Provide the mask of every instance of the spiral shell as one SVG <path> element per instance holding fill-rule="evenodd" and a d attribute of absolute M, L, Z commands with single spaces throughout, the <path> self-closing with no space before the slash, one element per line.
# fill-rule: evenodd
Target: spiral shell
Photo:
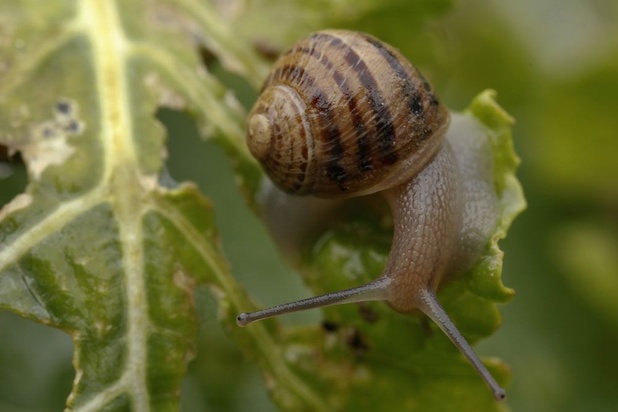
<path fill-rule="evenodd" d="M 448 126 L 449 117 L 447 109 L 438 100 L 427 81 L 397 50 L 369 35 L 351 31 L 329 30 L 315 33 L 297 43 L 277 60 L 248 118 L 247 142 L 250 150 L 276 185 L 288 193 L 314 195 L 320 197 L 340 197 L 373 193 L 402 183 L 418 173 L 437 151 Z"/>

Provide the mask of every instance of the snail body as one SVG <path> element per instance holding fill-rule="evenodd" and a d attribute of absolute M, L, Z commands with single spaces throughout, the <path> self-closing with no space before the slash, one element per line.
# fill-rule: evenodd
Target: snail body
<path fill-rule="evenodd" d="M 460 265 L 470 265 L 487 239 L 496 220 L 491 189 L 484 186 L 486 170 L 481 154 L 446 136 L 455 134 L 449 130 L 450 115 L 421 74 L 395 49 L 366 34 L 336 30 L 329 30 L 310 35 L 285 52 L 275 64 L 248 118 L 247 144 L 277 188 L 274 192 L 283 206 L 288 195 L 309 195 L 321 198 L 338 199 L 371 194 L 384 195 L 392 211 L 394 226 L 393 242 L 383 274 L 375 281 L 358 287 L 239 315 L 237 321 L 242 327 L 253 321 L 286 313 L 330 305 L 383 299 L 398 312 L 408 313 L 418 308 L 435 321 L 479 373 L 499 401 L 505 397 L 505 392 L 496 382 L 452 322 L 436 298 L 435 291 L 443 276 L 461 269 Z"/>

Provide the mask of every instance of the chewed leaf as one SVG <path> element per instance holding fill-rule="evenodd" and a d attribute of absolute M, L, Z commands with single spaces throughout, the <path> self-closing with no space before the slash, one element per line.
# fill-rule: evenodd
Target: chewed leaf
<path fill-rule="evenodd" d="M 213 223 L 211 204 L 190 184 L 165 189 L 157 181 L 165 162 L 164 132 L 154 115 L 161 104 L 198 113 L 200 120 L 214 132 L 227 135 L 231 142 L 241 141 L 239 109 L 227 89 L 202 67 L 192 37 L 209 39 L 210 44 L 228 40 L 224 35 L 208 36 L 215 28 L 207 23 L 217 20 L 210 10 L 193 2 L 163 3 L 79 1 L 47 2 L 2 2 L 0 9 L 0 143 L 11 153 L 20 153 L 29 173 L 27 190 L 0 209 L 0 308 L 67 331 L 74 341 L 75 381 L 67 406 L 81 410 L 177 410 L 180 384 L 193 353 L 198 322 L 193 299 L 195 284 L 209 282 L 233 296 L 234 282 L 221 255 Z M 250 51 L 241 55 L 246 67 L 259 72 L 260 61 Z M 229 60 L 236 56 L 227 51 Z"/>
<path fill-rule="evenodd" d="M 461 410 L 501 410 L 479 377 L 438 328 L 421 315 L 407 316 L 396 313 L 382 303 L 364 303 L 357 305 L 343 305 L 324 309 L 324 320 L 321 326 L 304 327 L 281 333 L 284 344 L 284 356 L 312 387 L 316 387 L 333 410 L 405 410 L 412 405 L 419 410 L 444 410 L 455 404 Z M 500 315 L 495 304 L 508 302 L 514 292 L 501 283 L 502 253 L 496 243 L 505 236 L 512 219 L 526 206 L 515 174 L 518 161 L 513 151 L 510 130 L 513 121 L 495 102 L 491 90 L 480 94 L 464 113 L 454 113 L 448 138 L 457 152 L 466 151 L 465 144 L 481 147 L 487 158 L 487 173 L 482 165 L 467 173 L 479 173 L 493 193 L 489 201 L 494 202 L 495 214 L 487 221 L 479 254 L 466 272 L 446 279 L 439 291 L 439 300 L 467 339 L 472 342 L 490 335 L 499 327 Z M 375 279 L 381 274 L 389 251 L 392 228 L 387 209 L 375 198 L 351 200 L 333 207 L 344 209 L 345 213 L 332 212 L 326 229 L 311 218 L 312 214 L 324 216 L 323 203 L 305 204 L 302 215 L 308 222 L 303 222 L 291 209 L 296 201 L 266 184 L 259 197 L 264 206 L 275 210 L 264 210 L 267 224 L 286 253 L 299 265 L 306 282 L 316 294 L 354 287 Z M 508 380 L 509 368 L 499 360 L 487 360 L 486 364 L 496 379 L 503 383 Z M 315 234 L 306 238 L 304 247 L 294 236 L 284 232 Z M 274 386 L 272 390 L 277 400 L 280 388 Z M 294 245 L 302 250 L 290 250 Z"/>

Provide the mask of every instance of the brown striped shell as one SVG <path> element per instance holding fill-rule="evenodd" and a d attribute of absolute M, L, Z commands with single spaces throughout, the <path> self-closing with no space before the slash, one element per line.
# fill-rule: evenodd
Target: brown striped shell
<path fill-rule="evenodd" d="M 373 193 L 402 183 L 418 173 L 438 150 L 449 121 L 448 110 L 438 101 L 426 79 L 397 50 L 371 36 L 362 33 L 338 30 L 328 30 L 315 33 L 299 41 L 277 60 L 248 118 L 247 142 L 251 153 L 256 157 L 275 184 L 288 193 L 311 194 L 320 197 L 341 197 Z"/>

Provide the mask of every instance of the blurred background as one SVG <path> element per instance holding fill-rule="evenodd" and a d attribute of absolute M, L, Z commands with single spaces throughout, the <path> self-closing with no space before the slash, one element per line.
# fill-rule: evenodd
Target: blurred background
<path fill-rule="evenodd" d="M 498 91 L 498 102 L 518 120 L 513 130 L 515 147 L 523 162 L 518 173 L 528 201 L 528 208 L 515 222 L 501 246 L 505 252 L 504 283 L 517 291 L 517 296 L 502 308 L 503 325 L 495 335 L 478 345 L 479 353 L 500 357 L 513 367 L 508 406 L 514 411 L 615 411 L 618 406 L 618 198 L 618 2 L 611 0 L 463 0 L 459 2 L 426 0 L 415 2 L 394 1 L 390 7 L 354 20 L 335 21 L 333 25 L 367 31 L 400 48 L 429 78 L 443 100 L 454 110 L 463 110 L 474 95 L 488 87 Z M 201 141 L 190 117 L 179 113 L 161 110 L 159 116 L 169 130 L 169 171 L 175 180 L 194 180 L 214 202 L 223 245 L 234 274 L 259 302 L 280 302 L 308 296 L 297 275 L 282 263 L 265 230 L 245 204 L 235 186 L 229 160 L 215 144 Z M 71 342 L 64 333 L 0 312 L 0 411 L 61 411 L 73 379 Z M 246 362 L 218 325 L 214 298 L 204 290 L 197 297 L 202 322 L 197 356 L 183 385 L 183 411 L 274 411 L 257 368 Z M 7 164 L 0 161 L 0 204 L 6 203 L 26 186 L 26 175 L 18 163 Z M 256 94 L 240 79 L 214 66 L 220 79 L 235 89 L 238 98 L 248 107 Z M 430 11 L 431 18 L 415 18 L 417 6 Z M 318 314 L 309 314 L 305 321 L 312 321 Z"/>

